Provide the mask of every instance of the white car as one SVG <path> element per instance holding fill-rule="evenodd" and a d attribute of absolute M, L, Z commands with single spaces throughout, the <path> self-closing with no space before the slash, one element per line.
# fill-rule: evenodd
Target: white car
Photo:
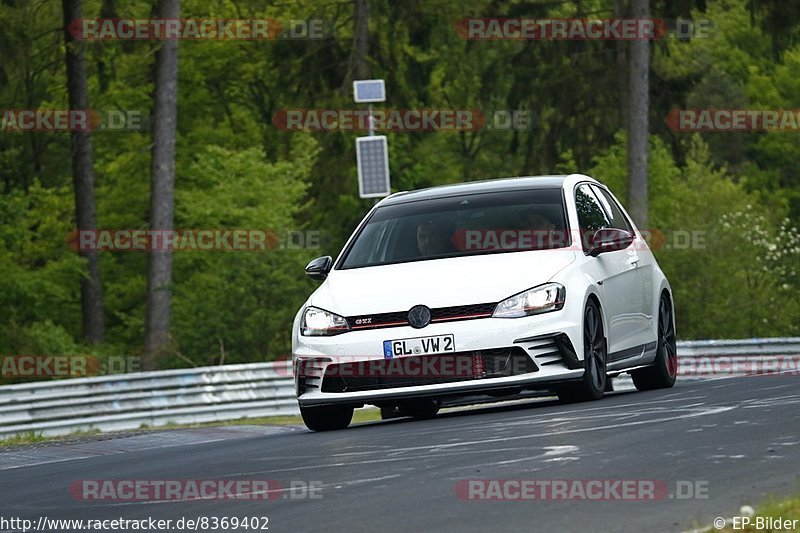
<path fill-rule="evenodd" d="M 610 378 L 629 371 L 638 390 L 671 387 L 678 371 L 671 287 L 637 227 L 607 187 L 590 177 L 575 174 L 567 176 L 524 177 L 459 184 L 393 194 L 376 204 L 362 220 L 335 261 L 328 256 L 315 259 L 306 268 L 306 275 L 324 281 L 303 305 L 293 323 L 292 348 L 297 397 L 304 422 L 312 430 L 342 429 L 350 424 L 354 408 L 369 404 L 380 407 L 386 417 L 399 414 L 422 418 L 435 415 L 442 399 L 475 394 L 512 395 L 525 390 L 551 390 L 563 401 L 597 400 L 610 388 Z"/>

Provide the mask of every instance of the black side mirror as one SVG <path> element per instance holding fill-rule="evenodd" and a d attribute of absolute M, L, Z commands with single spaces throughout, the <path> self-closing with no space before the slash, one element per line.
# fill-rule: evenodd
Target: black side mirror
<path fill-rule="evenodd" d="M 630 232 L 616 228 L 600 228 L 594 235 L 588 254 L 594 257 L 606 252 L 621 250 L 625 249 L 633 243 L 635 237 Z"/>
<path fill-rule="evenodd" d="M 325 280 L 332 267 L 332 260 L 331 256 L 324 256 L 312 260 L 305 268 L 306 275 L 315 280 Z"/>

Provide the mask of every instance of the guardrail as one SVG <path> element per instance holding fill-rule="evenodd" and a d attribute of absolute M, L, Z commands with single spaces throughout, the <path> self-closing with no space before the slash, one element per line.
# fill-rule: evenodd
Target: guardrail
<path fill-rule="evenodd" d="M 141 427 L 234 420 L 238 419 L 299 414 L 289 362 L 281 361 L 114 375 L 0 386 L 0 438 L 31 432 L 54 436 L 89 430 L 111 431 L 137 429 Z M 745 374 L 756 364 L 768 369 L 780 369 L 781 357 L 800 353 L 800 338 L 775 338 L 767 339 L 688 341 L 678 342 L 680 360 L 679 371 L 687 377 L 704 378 L 709 372 L 716 376 Z M 630 382 L 626 374 L 614 381 L 623 386 Z"/>
<path fill-rule="evenodd" d="M 143 426 L 161 426 L 172 423 L 183 424 L 231 420 L 235 419 L 298 414 L 290 363 L 280 362 L 244 364 L 80 378 L 0 386 L 0 439 L 21 433 L 33 432 L 48 435 L 62 435 L 79 431 L 98 430 L 105 431 L 137 429 Z"/>
<path fill-rule="evenodd" d="M 800 338 L 766 338 L 762 339 L 678 341 L 679 365 L 678 369 L 679 379 L 702 379 L 737 376 L 756 373 L 800 372 Z M 614 380 L 615 388 L 633 387 L 629 374 L 622 374 Z"/>

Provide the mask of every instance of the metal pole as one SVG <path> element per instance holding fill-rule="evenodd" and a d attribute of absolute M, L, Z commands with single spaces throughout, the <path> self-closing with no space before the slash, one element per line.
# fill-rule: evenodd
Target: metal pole
<path fill-rule="evenodd" d="M 374 135 L 374 131 L 373 114 L 372 103 L 368 104 L 368 118 L 369 136 L 373 136 Z"/>

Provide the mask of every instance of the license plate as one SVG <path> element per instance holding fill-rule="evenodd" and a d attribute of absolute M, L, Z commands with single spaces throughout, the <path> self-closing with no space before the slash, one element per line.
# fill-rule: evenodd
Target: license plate
<path fill-rule="evenodd" d="M 383 343 L 384 359 L 390 359 L 396 357 L 437 354 L 441 353 L 456 352 L 455 348 L 454 335 L 444 335 L 394 340 L 385 340 Z"/>

